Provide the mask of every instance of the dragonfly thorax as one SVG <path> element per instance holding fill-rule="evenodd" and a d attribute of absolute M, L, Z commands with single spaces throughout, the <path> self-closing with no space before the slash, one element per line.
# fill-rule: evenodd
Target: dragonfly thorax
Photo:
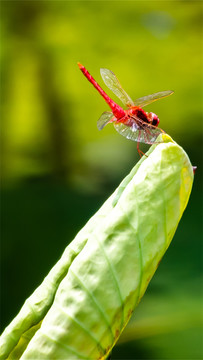
<path fill-rule="evenodd" d="M 157 115 L 151 112 L 150 113 L 146 112 L 140 107 L 133 107 L 130 109 L 133 115 L 134 115 L 139 119 L 143 121 L 148 124 L 155 126 L 155 127 L 158 126 L 159 122 L 159 119 Z"/>
<path fill-rule="evenodd" d="M 148 118 L 148 113 L 147 113 L 140 107 L 134 106 L 136 107 L 132 107 L 126 111 L 128 116 L 132 117 L 133 119 L 133 115 L 136 119 L 142 120 L 140 121 L 144 121 L 144 122 L 149 124 L 150 122 Z"/>

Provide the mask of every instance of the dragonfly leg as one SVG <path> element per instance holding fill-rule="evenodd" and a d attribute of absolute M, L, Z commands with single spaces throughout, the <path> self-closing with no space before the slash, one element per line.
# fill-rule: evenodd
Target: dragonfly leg
<path fill-rule="evenodd" d="M 140 159 L 143 155 L 147 157 L 147 156 L 144 152 L 139 149 L 139 140 L 137 143 L 137 150 L 140 157 Z"/>
<path fill-rule="evenodd" d="M 137 150 L 140 157 L 140 159 L 143 155 L 147 157 L 147 156 L 144 152 L 139 149 L 140 137 L 141 133 L 139 130 L 139 133 L 137 141 Z"/>

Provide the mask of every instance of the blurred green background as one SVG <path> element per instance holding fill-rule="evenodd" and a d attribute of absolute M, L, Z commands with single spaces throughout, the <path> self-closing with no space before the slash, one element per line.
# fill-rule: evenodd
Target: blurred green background
<path fill-rule="evenodd" d="M 171 89 L 176 93 L 169 98 L 156 102 L 145 110 L 156 112 L 160 119 L 160 126 L 168 133 L 187 151 L 193 165 L 198 165 L 191 199 L 171 245 L 133 317 L 113 351 L 112 359 L 203 359 L 202 336 L 202 244 L 202 136 L 203 132 L 201 99 L 203 91 L 202 77 L 203 53 L 202 2 L 196 1 L 24 1 L 13 1 L 1 1 L 1 211 L 1 248 L 2 252 L 1 267 L 2 271 L 1 282 L 2 307 L 1 322 L 2 330 L 17 313 L 25 300 L 40 283 L 78 231 L 100 206 L 139 159 L 135 143 L 126 140 L 109 125 L 101 132 L 97 131 L 96 122 L 103 111 L 109 110 L 103 100 L 83 76 L 77 66 L 77 60 L 85 65 L 98 82 L 102 84 L 99 72 L 100 66 L 114 70 L 128 94 L 134 99 L 154 92 Z M 145 151 L 147 146 L 142 145 L 141 149 Z"/>

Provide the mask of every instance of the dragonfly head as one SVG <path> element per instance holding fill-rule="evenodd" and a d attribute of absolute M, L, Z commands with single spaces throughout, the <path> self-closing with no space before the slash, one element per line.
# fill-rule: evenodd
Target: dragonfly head
<path fill-rule="evenodd" d="M 157 115 L 151 112 L 148 114 L 148 119 L 151 125 L 155 126 L 157 127 L 160 121 Z"/>

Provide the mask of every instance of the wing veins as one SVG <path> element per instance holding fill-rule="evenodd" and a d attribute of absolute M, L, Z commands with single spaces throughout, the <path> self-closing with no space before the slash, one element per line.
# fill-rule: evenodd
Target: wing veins
<path fill-rule="evenodd" d="M 101 76 L 104 82 L 109 89 L 122 101 L 124 105 L 130 107 L 131 105 L 132 107 L 134 103 L 132 100 L 122 87 L 118 79 L 114 73 L 110 70 L 101 68 L 100 70 Z"/>
<path fill-rule="evenodd" d="M 165 91 L 159 92 L 150 95 L 139 98 L 134 101 L 134 106 L 138 106 L 143 107 L 148 105 L 153 102 L 166 97 L 172 95 L 174 92 L 170 90 Z"/>

